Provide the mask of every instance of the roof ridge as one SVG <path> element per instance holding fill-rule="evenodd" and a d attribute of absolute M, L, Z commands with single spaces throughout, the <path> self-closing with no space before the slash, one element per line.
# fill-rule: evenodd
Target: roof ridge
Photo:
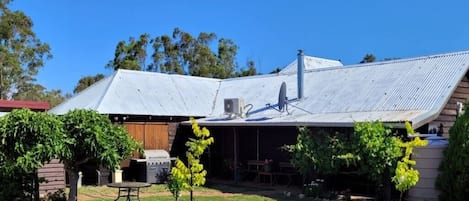
<path fill-rule="evenodd" d="M 110 79 L 109 76 L 105 76 L 105 77 L 99 80 L 91 85 L 87 87 L 81 91 L 73 95 L 69 98 L 63 101 L 57 105 L 52 108 L 49 109 L 53 111 L 55 108 L 59 108 L 62 105 L 68 102 L 67 100 L 72 99 L 75 97 L 76 97 L 87 91 L 92 89 L 92 86 L 97 85 L 102 82 L 103 82 L 108 79 Z M 116 71 L 112 74 L 115 74 L 119 71 Z M 107 91 L 108 87 L 107 87 L 105 91 Z M 99 103 L 102 101 L 100 100 L 98 103 Z M 97 106 L 95 110 L 97 110 Z"/>
<path fill-rule="evenodd" d="M 174 77 L 188 77 L 191 79 L 196 79 L 213 80 L 222 80 L 218 78 L 214 78 L 206 77 L 196 76 L 181 74 L 173 74 L 165 73 L 150 71 L 133 70 L 125 69 L 119 69 L 117 70 L 122 72 L 129 73 L 133 73 L 146 74 L 163 76 Z"/>
<path fill-rule="evenodd" d="M 412 57 L 408 58 L 395 59 L 383 61 L 373 62 L 370 63 L 356 64 L 349 65 L 343 66 L 348 68 L 355 67 L 364 67 L 368 66 L 379 65 L 390 64 L 407 62 L 420 60 L 431 59 L 454 56 L 464 55 L 468 55 L 469 51 L 467 50 L 465 51 L 459 51 L 447 53 L 434 54 L 430 54 L 425 56 Z"/>
<path fill-rule="evenodd" d="M 110 87 L 114 82 L 114 80 L 116 77 L 116 75 L 120 73 L 120 70 L 119 69 L 113 73 L 110 77 L 111 77 L 109 83 L 106 87 L 103 94 L 99 99 L 97 103 L 96 108 L 96 109 L 94 110 L 99 111 L 99 109 L 105 97 L 108 93 L 107 93 Z M 101 79 L 100 81 L 101 81 L 105 79 Z M 88 88 L 90 88 L 89 86 Z"/>
<path fill-rule="evenodd" d="M 220 92 L 221 85 L 223 81 L 221 80 L 219 81 L 218 82 L 218 86 L 216 90 L 215 97 L 214 95 L 214 100 L 212 101 L 212 105 L 211 110 L 209 114 L 209 116 L 212 116 L 214 113 L 217 100 L 218 96 Z"/>
<path fill-rule="evenodd" d="M 342 69 L 359 68 L 373 66 L 392 64 L 400 63 L 409 62 L 428 59 L 432 59 L 439 58 L 456 56 L 463 55 L 469 55 L 469 50 L 465 50 L 467 51 L 461 51 L 446 53 L 423 56 L 407 58 L 398 59 L 383 61 L 359 64 L 354 64 L 341 66 L 327 67 L 315 69 L 304 70 L 305 73 L 314 72 L 318 72 L 325 71 Z M 287 75 L 296 74 L 296 72 L 293 72 L 289 73 L 285 73 L 282 75 Z"/>

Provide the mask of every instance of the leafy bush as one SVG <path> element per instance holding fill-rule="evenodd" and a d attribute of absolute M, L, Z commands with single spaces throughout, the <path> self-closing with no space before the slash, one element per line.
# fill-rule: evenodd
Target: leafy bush
<path fill-rule="evenodd" d="M 30 201 L 35 200 L 34 198 L 38 194 L 37 181 L 36 183 L 37 174 L 32 173 L 28 173 L 21 170 L 13 170 L 9 174 L 5 174 L 5 172 L 0 168 L 0 184 L 0 200 L 15 200 Z M 7 181 L 9 182 L 2 182 Z"/>
<path fill-rule="evenodd" d="M 469 196 L 469 123 L 469 109 L 467 104 L 465 110 L 466 112 L 459 116 L 454 124 L 449 131 L 449 144 L 444 153 L 444 157 L 440 165 L 440 172 L 437 178 L 436 186 L 441 192 L 439 199 L 442 201 L 459 201 L 466 200 Z"/>
<path fill-rule="evenodd" d="M 361 167 L 363 168 L 363 172 L 367 173 L 370 179 L 381 183 L 383 179 L 383 175 L 386 171 L 393 172 L 392 169 L 396 166 L 398 158 L 402 155 L 401 149 L 399 146 L 400 139 L 394 136 L 391 129 L 385 127 L 382 122 L 367 122 L 363 123 L 356 123 L 354 129 L 355 129 L 356 145 L 358 149 L 356 150 L 361 159 Z"/>
<path fill-rule="evenodd" d="M 0 197 L 3 200 L 37 200 L 39 196 L 38 184 L 41 182 L 36 173 L 37 169 L 45 162 L 60 155 L 64 152 L 64 145 L 62 124 L 55 115 L 48 114 L 43 112 L 36 112 L 26 109 L 15 110 L 0 119 L 0 181 L 9 181 L 7 182 L 0 182 Z"/>
<path fill-rule="evenodd" d="M 175 178 L 171 176 L 169 176 L 166 185 L 167 188 L 171 193 L 173 197 L 176 201 L 178 201 L 181 196 L 182 187 L 181 182 L 180 182 Z"/>
<path fill-rule="evenodd" d="M 383 200 L 391 200 L 391 190 L 392 186 L 391 182 L 391 178 L 394 174 L 395 168 L 399 159 L 402 155 L 402 151 L 399 145 L 401 141 L 392 131 L 389 127 L 387 127 L 381 122 L 366 122 L 362 123 L 355 123 L 354 130 L 355 130 L 354 143 L 357 149 L 355 151 L 356 155 L 360 156 L 360 170 L 367 175 L 369 179 L 377 183 L 378 185 L 383 187 L 383 192 L 378 193 L 378 196 L 382 196 Z"/>
<path fill-rule="evenodd" d="M 298 128 L 299 132 L 296 144 L 290 145 L 285 145 L 281 148 L 291 153 L 291 161 L 294 166 L 299 168 L 300 172 L 304 175 L 307 175 L 314 171 L 320 174 L 336 174 L 340 167 L 350 164 L 353 159 L 353 155 L 350 152 L 350 147 L 345 145 L 346 141 L 342 135 L 338 133 L 332 135 L 321 130 L 316 134 L 312 135 L 310 130 L 305 127 Z"/>
<path fill-rule="evenodd" d="M 291 153 L 291 161 L 300 171 L 305 176 L 313 171 L 320 174 L 333 174 L 338 172 L 340 168 L 348 166 L 352 164 L 358 167 L 361 173 L 366 174 L 371 180 L 384 187 L 383 199 L 388 200 L 391 198 L 391 177 L 395 183 L 397 189 L 403 192 L 418 182 L 418 171 L 412 168 L 415 163 L 415 161 L 409 159 L 414 147 L 426 145 L 427 142 L 418 138 L 413 141 L 407 142 L 403 142 L 390 128 L 385 126 L 382 122 L 364 122 L 362 123 L 356 123 L 354 127 L 354 135 L 351 140 L 339 133 L 331 134 L 321 131 L 313 135 L 308 129 L 303 127 L 299 128 L 299 133 L 297 137 L 297 143 L 292 145 L 285 145 L 281 148 Z M 315 192 L 315 184 L 313 181 L 305 191 L 309 189 Z M 407 127 L 411 127 L 409 123 L 406 123 Z M 405 148 L 405 155 L 403 152 Z"/>
<path fill-rule="evenodd" d="M 66 194 L 63 189 L 61 189 L 53 193 L 48 193 L 47 196 L 47 201 L 66 201 L 67 199 Z"/>

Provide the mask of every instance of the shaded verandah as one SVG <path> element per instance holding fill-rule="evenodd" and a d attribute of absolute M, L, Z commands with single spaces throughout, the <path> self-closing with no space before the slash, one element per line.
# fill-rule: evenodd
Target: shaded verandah
<path fill-rule="evenodd" d="M 289 163 L 289 154 L 280 148 L 286 144 L 295 144 L 297 133 L 296 128 L 292 127 L 209 127 L 215 139 L 215 143 L 210 149 L 210 155 L 209 164 L 212 177 L 230 179 L 235 181 L 248 180 L 254 180 L 258 175 L 256 174 L 263 172 L 267 173 L 272 172 L 280 172 L 279 164 L 284 163 Z M 264 162 L 269 161 L 270 170 L 264 169 Z M 270 181 L 272 181 L 272 175 L 270 175 Z"/>
<path fill-rule="evenodd" d="M 285 185 L 299 185 L 303 184 L 303 178 L 297 170 L 290 165 L 290 154 L 280 148 L 285 145 L 295 144 L 298 133 L 298 127 L 288 126 L 207 126 L 215 140 L 215 144 L 211 145 L 206 155 L 202 160 L 208 172 L 208 178 L 221 179 L 229 181 L 248 181 L 278 184 Z M 353 128 L 344 127 L 334 128 L 316 128 L 310 127 L 313 135 L 319 131 L 322 130 L 332 134 L 338 132 L 346 134 L 353 134 Z M 259 172 L 265 172 L 263 164 L 256 166 L 249 166 L 254 161 L 258 161 L 262 163 L 266 160 L 273 160 L 271 172 L 275 175 L 266 175 L 261 173 L 261 181 L 258 180 Z M 191 131 L 189 126 L 181 126 L 174 144 L 180 145 L 184 143 Z M 172 155 L 184 156 L 185 148 L 180 146 L 176 147 L 173 146 Z M 293 169 L 294 175 L 291 182 L 288 174 L 282 174 L 282 172 L 292 173 Z M 280 166 L 289 164 L 292 169 L 284 169 Z"/>
<path fill-rule="evenodd" d="M 298 133 L 298 128 L 293 126 L 204 126 L 209 129 L 212 135 L 215 139 L 215 143 L 211 145 L 202 161 L 208 173 L 207 177 L 209 181 L 224 181 L 229 183 L 267 186 L 282 186 L 286 187 L 293 186 L 302 189 L 304 182 L 309 182 L 295 169 L 290 181 L 288 174 L 281 174 L 282 170 L 279 166 L 280 163 L 286 163 L 290 164 L 290 154 L 279 148 L 286 144 L 295 144 Z M 367 179 L 365 175 L 358 174 L 353 170 L 346 169 L 341 171 L 335 175 L 318 175 L 326 181 L 325 188 L 338 192 L 349 190 L 357 194 L 364 195 L 372 195 L 376 189 L 372 182 Z M 182 145 L 192 133 L 190 126 L 186 125 L 181 125 L 178 130 L 174 144 L 171 155 L 183 157 L 185 149 Z M 353 127 L 309 127 L 313 136 L 322 130 L 330 134 L 341 133 L 349 136 L 353 135 Z M 259 170 L 251 171 L 247 171 L 249 162 L 254 161 L 258 161 L 262 162 L 266 159 L 273 159 L 272 171 L 270 175 L 266 174 L 263 165 L 259 165 Z M 238 167 L 233 165 L 238 163 Z M 251 166 L 251 169 L 256 166 Z"/>
<path fill-rule="evenodd" d="M 289 162 L 289 154 L 279 148 L 286 144 L 293 144 L 296 142 L 297 128 L 293 127 L 255 127 L 207 126 L 215 140 L 215 144 L 211 145 L 204 158 L 203 162 L 208 172 L 210 178 L 214 178 L 232 180 L 253 179 L 251 175 L 244 175 L 243 170 L 247 168 L 247 164 L 249 160 L 263 161 L 268 158 L 273 161 L 274 171 L 276 165 L 280 162 Z M 184 156 L 185 148 L 183 145 L 192 132 L 189 126 L 181 126 L 178 130 L 171 153 L 174 156 Z M 238 163 L 238 166 L 233 165 Z"/>

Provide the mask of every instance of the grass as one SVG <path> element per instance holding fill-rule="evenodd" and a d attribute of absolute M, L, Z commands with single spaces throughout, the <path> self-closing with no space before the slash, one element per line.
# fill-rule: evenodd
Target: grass
<path fill-rule="evenodd" d="M 266 197 L 254 195 L 244 195 L 240 196 L 231 196 L 227 197 L 215 196 L 197 196 L 195 197 L 197 201 L 274 201 L 277 199 L 274 199 Z M 150 197 L 142 198 L 139 200 L 144 201 L 174 201 L 174 198 L 170 196 L 153 196 L 155 197 Z M 183 196 L 178 200 L 181 201 L 189 201 L 189 197 L 187 196 Z M 98 199 L 96 200 L 92 200 L 95 201 L 112 201 L 115 199 Z M 120 200 L 124 200 L 123 198 Z"/>
<path fill-rule="evenodd" d="M 284 196 L 282 191 L 269 186 L 247 186 L 232 184 L 208 184 L 207 187 L 197 187 L 194 192 L 198 194 L 195 197 L 197 201 L 301 201 L 309 201 L 314 200 L 305 198 L 301 199 L 295 196 L 289 197 Z M 79 195 L 83 195 L 87 197 L 89 201 L 113 201 L 117 195 L 117 189 L 103 186 L 95 187 L 97 186 L 84 186 L 79 189 Z M 140 200 L 145 201 L 173 201 L 174 199 L 164 185 L 153 185 L 150 187 L 141 189 L 141 196 Z M 189 199 L 188 192 L 183 192 L 183 196 L 178 200 L 183 201 L 188 201 Z M 268 192 L 262 195 L 258 192 Z M 125 200 L 123 197 L 119 200 Z"/>
<path fill-rule="evenodd" d="M 81 186 L 83 187 L 79 188 L 79 194 L 88 194 L 95 195 L 104 194 L 102 195 L 111 194 L 117 192 L 117 189 L 115 188 L 111 188 L 104 186 Z M 150 187 L 141 189 L 140 192 L 165 192 L 167 191 L 165 187 L 165 185 L 153 185 Z"/>

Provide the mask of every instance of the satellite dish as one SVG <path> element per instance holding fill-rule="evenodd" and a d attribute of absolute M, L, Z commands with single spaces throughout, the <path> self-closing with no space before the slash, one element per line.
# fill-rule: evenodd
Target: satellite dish
<path fill-rule="evenodd" d="M 282 82 L 280 89 L 278 100 L 278 107 L 280 111 L 282 111 L 286 103 L 286 83 L 284 82 Z"/>

